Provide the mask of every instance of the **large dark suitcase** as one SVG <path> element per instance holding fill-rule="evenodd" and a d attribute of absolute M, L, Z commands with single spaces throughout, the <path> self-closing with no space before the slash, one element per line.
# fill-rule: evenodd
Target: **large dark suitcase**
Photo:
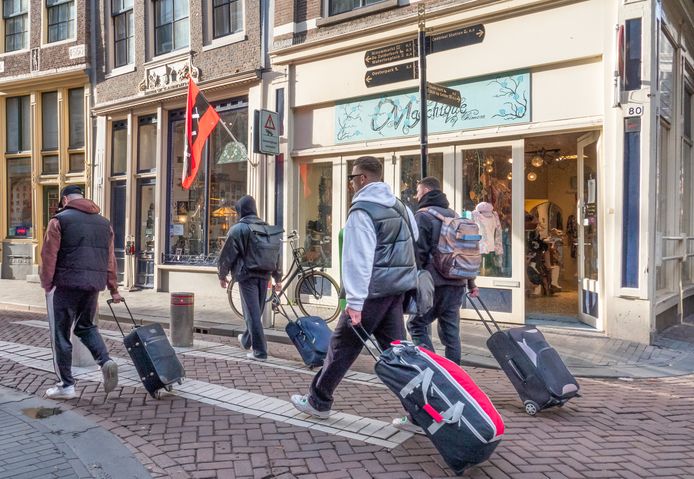
<path fill-rule="evenodd" d="M 556 406 L 562 406 L 570 399 L 579 395 L 579 385 L 555 349 L 550 346 L 540 331 L 534 326 L 517 327 L 502 331 L 481 298 L 477 297 L 477 301 L 482 307 L 497 331 L 493 331 L 472 297 L 468 294 L 468 299 L 491 335 L 487 342 L 488 348 L 515 388 L 524 404 L 526 412 L 530 415 L 534 415 L 541 410 Z"/>
<path fill-rule="evenodd" d="M 275 310 L 287 318 L 288 322 L 285 328 L 287 334 L 301 356 L 305 364 L 311 368 L 322 366 L 329 347 L 332 332 L 325 321 L 321 318 L 316 316 L 309 316 L 299 317 L 289 301 L 288 304 L 293 313 L 296 320 L 294 320 L 287 315 L 285 310 L 279 302 L 275 302 L 273 306 Z"/>
<path fill-rule="evenodd" d="M 137 325 L 124 298 L 122 301 L 126 308 L 134 327 L 130 334 L 125 334 L 113 310 L 112 304 L 113 300 L 109 299 L 107 303 L 124 338 L 123 342 L 133 362 L 144 387 L 153 398 L 160 399 L 162 389 L 170 392 L 174 383 L 182 384 L 185 374 L 183 367 L 160 324 Z"/>
<path fill-rule="evenodd" d="M 354 330 L 376 360 L 375 372 L 384 384 L 396 395 L 415 423 L 421 427 L 449 466 L 457 474 L 461 474 L 470 467 L 487 460 L 500 442 L 505 430 L 503 420 L 487 396 L 460 366 L 426 349 L 405 341 L 396 341 L 383 353 L 362 327 L 357 326 Z M 366 337 L 381 355 L 377 358 L 366 343 Z"/>

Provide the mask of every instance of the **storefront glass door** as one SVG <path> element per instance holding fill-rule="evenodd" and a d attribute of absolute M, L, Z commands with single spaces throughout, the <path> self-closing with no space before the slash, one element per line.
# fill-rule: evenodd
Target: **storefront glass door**
<path fill-rule="evenodd" d="M 577 151 L 578 171 L 578 205 L 578 247 L 579 319 L 592 326 L 600 329 L 599 320 L 599 228 L 598 213 L 599 209 L 598 178 L 598 133 L 590 133 L 578 139 Z"/>
<path fill-rule="evenodd" d="M 126 219 L 125 215 L 126 211 L 126 181 L 112 182 L 111 189 L 111 215 L 110 219 L 112 228 L 114 232 L 114 249 L 117 265 L 118 274 L 117 275 L 118 281 L 121 285 L 124 280 L 125 258 L 125 225 Z"/>
<path fill-rule="evenodd" d="M 137 251 L 136 280 L 136 285 L 145 288 L 152 288 L 154 285 L 154 255 L 155 233 L 155 193 L 156 179 L 145 179 L 138 182 L 138 200 L 136 246 Z"/>
<path fill-rule="evenodd" d="M 523 141 L 500 144 L 461 146 L 456 149 L 455 192 L 455 208 L 458 213 L 475 221 L 480 227 L 482 260 L 481 271 L 476 281 L 482 299 L 498 321 L 524 323 L 524 247 L 523 198 L 524 192 Z M 477 319 L 476 313 L 465 299 L 462 316 L 469 319 Z"/>

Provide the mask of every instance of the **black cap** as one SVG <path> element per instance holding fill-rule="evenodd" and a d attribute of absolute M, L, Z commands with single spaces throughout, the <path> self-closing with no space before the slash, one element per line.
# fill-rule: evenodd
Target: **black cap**
<path fill-rule="evenodd" d="M 81 187 L 77 185 L 69 185 L 65 187 L 64 187 L 61 192 L 60 201 L 58 205 L 59 209 L 63 207 L 63 198 L 72 194 L 76 194 L 83 195 L 83 193 Z"/>

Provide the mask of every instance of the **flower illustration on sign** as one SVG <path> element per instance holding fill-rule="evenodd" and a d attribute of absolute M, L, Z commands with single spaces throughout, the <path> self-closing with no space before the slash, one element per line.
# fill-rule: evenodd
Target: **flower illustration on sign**
<path fill-rule="evenodd" d="M 504 107 L 500 108 L 497 113 L 492 117 L 499 117 L 507 120 L 524 118 L 527 112 L 528 102 L 526 88 L 521 89 L 521 85 L 523 81 L 523 77 L 519 75 L 515 77 L 510 76 L 496 79 L 489 82 L 489 86 L 496 84 L 499 88 L 498 92 L 493 96 L 497 98 L 507 98 L 508 100 L 503 103 Z"/>
<path fill-rule="evenodd" d="M 337 121 L 338 125 L 337 140 L 342 141 L 355 137 L 359 137 L 361 133 L 357 128 L 361 122 L 361 104 L 349 104 L 338 106 L 338 117 Z"/>

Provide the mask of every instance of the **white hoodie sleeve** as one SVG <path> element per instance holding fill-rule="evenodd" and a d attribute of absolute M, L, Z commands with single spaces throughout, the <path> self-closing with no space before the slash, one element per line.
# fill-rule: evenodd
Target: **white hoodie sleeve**
<path fill-rule="evenodd" d="M 367 213 L 361 210 L 355 210 L 349 216 L 344 229 L 343 260 L 343 283 L 346 293 L 347 305 L 350 309 L 361 311 L 367 296 L 372 273 L 376 246 L 376 235 L 372 220 Z"/>

